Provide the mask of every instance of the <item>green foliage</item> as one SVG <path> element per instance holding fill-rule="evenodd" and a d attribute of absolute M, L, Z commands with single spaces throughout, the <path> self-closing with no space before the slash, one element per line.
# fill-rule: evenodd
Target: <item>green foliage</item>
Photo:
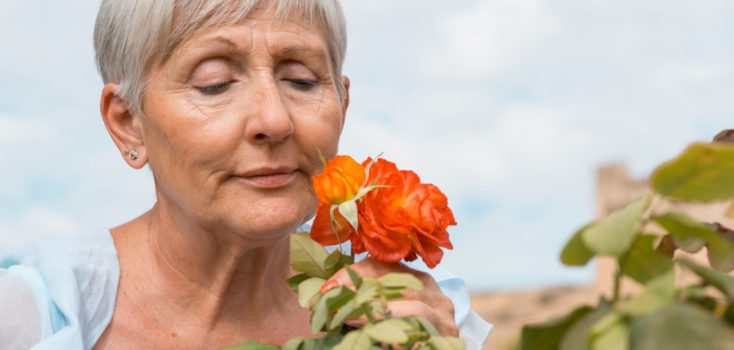
<path fill-rule="evenodd" d="M 631 340 L 630 345 L 632 349 L 649 350 L 663 349 L 670 350 L 709 349 L 734 349 L 734 331 L 731 324 L 727 324 L 705 309 L 686 303 L 671 303 L 664 308 L 656 312 L 636 320 L 631 325 Z"/>
<path fill-rule="evenodd" d="M 441 337 L 436 329 L 428 320 L 415 316 L 397 318 L 390 313 L 387 305 L 388 301 L 403 297 L 403 293 L 408 290 L 422 291 L 424 287 L 421 281 L 410 273 L 389 273 L 379 278 L 369 277 L 361 277 L 348 266 L 353 263 L 353 259 L 337 250 L 330 254 L 319 244 L 311 239 L 307 233 L 296 233 L 291 236 L 291 266 L 300 273 L 285 281 L 297 293 L 300 305 L 311 310 L 311 328 L 314 338 L 292 338 L 281 347 L 249 341 L 238 346 L 226 349 L 249 350 L 315 350 L 319 349 L 352 350 L 394 349 L 396 345 L 403 349 L 460 350 L 466 348 L 462 339 L 450 337 Z M 323 291 L 325 283 L 338 271 L 344 267 L 354 287 L 338 286 Z M 355 329 L 345 325 L 345 321 L 357 319 L 361 317 L 367 318 L 367 322 L 362 329 Z"/>
<path fill-rule="evenodd" d="M 734 233 L 720 225 L 702 223 L 680 213 L 660 211 L 653 203 L 661 202 L 656 197 L 679 201 L 704 202 L 734 198 L 734 146 L 698 143 L 691 146 L 675 159 L 660 166 L 652 175 L 651 182 L 654 193 L 645 196 L 603 219 L 588 224 L 574 234 L 561 252 L 561 262 L 571 266 L 583 266 L 596 255 L 606 255 L 614 258 L 618 267 L 612 300 L 601 300 L 597 307 L 583 306 L 562 317 L 542 324 L 526 325 L 523 329 L 519 348 L 525 350 L 571 350 L 734 349 L 734 278 L 726 273 L 734 268 Z M 691 253 L 699 251 L 706 247 L 711 268 L 674 256 L 677 249 Z M 701 278 L 700 284 L 676 287 L 676 272 L 682 269 L 690 270 Z M 619 296 L 620 281 L 627 277 L 643 286 L 642 292 L 624 297 Z M 642 229 L 653 223 L 665 231 L 660 235 L 643 233 Z M 721 295 L 712 295 L 709 286 L 719 291 Z"/>
<path fill-rule="evenodd" d="M 665 163 L 656 169 L 651 178 L 651 184 L 654 190 L 661 195 L 674 199 L 706 202 L 724 200 L 734 197 L 734 148 L 729 144 L 696 143 L 690 146 L 677 158 Z"/>
<path fill-rule="evenodd" d="M 585 266 L 596 254 L 586 246 L 583 241 L 582 236 L 586 230 L 593 226 L 593 224 L 589 224 L 577 231 L 562 250 L 560 258 L 565 265 L 574 266 Z"/>
<path fill-rule="evenodd" d="M 588 314 L 593 309 L 587 306 L 583 306 L 575 310 L 569 314 L 557 319 L 552 320 L 542 324 L 527 325 L 522 329 L 521 340 L 522 349 L 546 350 L 557 349 L 566 331 L 572 326 L 581 318 Z"/>
<path fill-rule="evenodd" d="M 586 230 L 582 231 L 582 240 L 586 247 L 598 254 L 605 254 L 620 257 L 627 252 L 634 241 L 636 232 L 640 225 L 641 219 L 641 215 L 650 203 L 650 196 L 644 196 L 621 210 L 593 225 Z"/>
<path fill-rule="evenodd" d="M 655 250 L 653 244 L 658 237 L 650 234 L 642 234 L 637 236 L 636 240 L 630 249 L 621 267 L 622 273 L 640 283 L 644 284 L 658 276 L 674 268 L 671 260 Z"/>
<path fill-rule="evenodd" d="M 710 225 L 698 222 L 691 218 L 679 213 L 670 212 L 658 217 L 653 218 L 654 221 L 668 231 L 678 245 L 684 250 L 691 253 L 696 252 L 704 246 L 708 249 L 709 260 L 713 268 L 722 271 L 730 271 L 734 266 L 734 256 L 731 243 L 720 232 Z"/>
<path fill-rule="evenodd" d="M 292 269 L 303 273 L 290 278 L 285 282 L 293 287 L 308 277 L 317 277 L 327 279 L 340 269 L 347 265 L 353 263 L 353 259 L 349 256 L 341 254 L 338 250 L 329 254 L 323 246 L 312 240 L 307 232 L 301 232 L 291 235 L 290 257 Z"/>

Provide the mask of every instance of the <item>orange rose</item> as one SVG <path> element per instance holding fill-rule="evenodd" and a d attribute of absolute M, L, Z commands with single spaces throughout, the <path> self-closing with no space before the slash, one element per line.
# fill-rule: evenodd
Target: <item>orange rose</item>
<path fill-rule="evenodd" d="M 323 173 L 313 177 L 314 189 L 317 196 L 321 203 L 336 204 L 340 204 L 353 198 L 357 193 L 364 182 L 366 176 L 364 167 L 349 156 L 340 155 L 329 161 L 326 165 Z"/>
<path fill-rule="evenodd" d="M 421 183 L 419 177 L 412 171 L 398 170 L 393 163 L 379 158 L 371 167 L 369 183 L 373 182 L 373 169 L 379 185 L 387 186 L 368 193 L 359 207 L 359 238 L 364 248 L 375 259 L 387 262 L 397 262 L 403 259 L 407 261 L 415 260 L 420 255 L 426 265 L 433 268 L 442 260 L 443 252 L 440 247 L 452 249 L 447 230 L 447 226 L 456 224 L 446 196 L 434 185 Z"/>
<path fill-rule="evenodd" d="M 372 258 L 385 262 L 413 261 L 420 255 L 428 267 L 434 267 L 441 261 L 443 254 L 441 247 L 452 249 L 446 229 L 450 225 L 456 224 L 445 195 L 434 185 L 421 183 L 419 177 L 412 171 L 398 170 L 394 163 L 378 158 L 370 168 L 368 183 L 382 186 L 371 191 L 361 198 L 358 205 L 359 224 L 357 235 L 344 218 L 337 212 L 335 226 L 339 235 L 338 240 L 332 227 L 329 211 L 329 206 L 320 204 L 311 232 L 311 237 L 321 244 L 330 245 L 350 239 L 354 253 L 368 252 Z M 371 158 L 362 163 L 366 167 Z"/>

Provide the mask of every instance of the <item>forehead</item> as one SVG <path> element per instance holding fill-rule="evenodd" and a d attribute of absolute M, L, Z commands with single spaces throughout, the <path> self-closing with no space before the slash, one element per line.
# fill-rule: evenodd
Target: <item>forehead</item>
<path fill-rule="evenodd" d="M 324 19 L 318 17 L 319 11 L 300 6 L 293 6 L 294 1 L 281 1 L 265 0 L 263 1 L 209 1 L 210 6 L 208 10 L 187 11 L 181 8 L 174 10 L 173 24 L 168 42 L 160 57 L 159 63 L 163 64 L 177 48 L 185 43 L 201 37 L 213 31 L 235 24 L 243 24 L 257 27 L 261 30 L 283 30 L 313 34 L 317 33 L 319 38 L 323 40 L 325 45 L 328 40 L 322 24 Z"/>
<path fill-rule="evenodd" d="M 270 55 L 277 57 L 295 57 L 310 58 L 328 61 L 330 57 L 325 36 L 318 25 L 290 19 L 286 20 L 276 17 L 268 13 L 254 13 L 237 23 L 212 27 L 183 42 L 171 56 L 177 57 L 199 51 L 206 51 L 229 52 L 243 54 L 250 54 L 258 47 L 266 47 Z"/>

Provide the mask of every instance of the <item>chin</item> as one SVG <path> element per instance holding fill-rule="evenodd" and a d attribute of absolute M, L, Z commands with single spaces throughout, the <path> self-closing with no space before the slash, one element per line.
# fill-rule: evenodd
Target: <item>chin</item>
<path fill-rule="evenodd" d="M 248 239 L 261 240 L 278 240 L 288 236 L 296 231 L 302 225 L 315 214 L 315 204 L 292 201 L 287 201 L 284 203 L 262 203 L 254 207 L 250 205 L 237 211 L 246 215 L 230 215 L 229 225 L 233 232 L 238 232 Z"/>

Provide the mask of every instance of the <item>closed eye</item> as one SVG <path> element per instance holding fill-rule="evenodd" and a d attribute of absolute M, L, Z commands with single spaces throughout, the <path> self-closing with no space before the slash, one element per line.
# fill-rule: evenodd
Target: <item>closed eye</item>
<path fill-rule="evenodd" d="M 196 87 L 197 90 L 201 93 L 205 95 L 215 95 L 220 93 L 226 90 L 231 84 L 231 82 L 222 82 L 224 83 L 219 83 L 214 85 L 203 87 Z"/>
<path fill-rule="evenodd" d="M 300 79 L 289 79 L 288 81 L 290 82 L 291 86 L 299 90 L 306 91 L 316 87 L 317 83 L 313 81 L 306 80 Z"/>

